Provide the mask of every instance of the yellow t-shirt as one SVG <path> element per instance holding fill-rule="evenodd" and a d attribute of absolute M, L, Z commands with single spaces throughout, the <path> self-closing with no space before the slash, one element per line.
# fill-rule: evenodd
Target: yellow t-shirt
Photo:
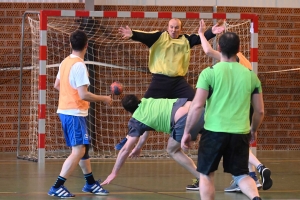
<path fill-rule="evenodd" d="M 151 73 L 157 74 L 161 74 L 172 77 L 181 76 L 185 76 L 187 72 L 189 66 L 190 58 L 190 46 L 189 42 L 184 35 L 177 39 L 173 39 L 169 36 L 168 32 L 163 32 L 157 41 L 152 45 L 150 49 L 149 60 L 149 69 Z"/>

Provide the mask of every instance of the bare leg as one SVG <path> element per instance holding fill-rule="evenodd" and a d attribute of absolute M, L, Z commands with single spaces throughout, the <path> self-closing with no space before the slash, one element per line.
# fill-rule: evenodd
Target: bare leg
<path fill-rule="evenodd" d="M 170 137 L 168 141 L 167 150 L 168 154 L 179 164 L 191 173 L 196 177 L 199 177 L 199 172 L 196 171 L 196 166 L 192 159 L 190 158 L 181 150 L 180 143 L 179 143 L 172 138 Z"/>
<path fill-rule="evenodd" d="M 255 172 L 255 168 L 256 169 L 254 165 L 253 165 L 249 162 L 248 164 L 249 172 Z"/>
<path fill-rule="evenodd" d="M 214 177 L 214 172 L 212 172 L 208 175 L 207 175 L 200 173 L 200 183 L 199 188 L 200 196 L 201 200 L 214 200 L 215 198 L 215 194 Z"/>
<path fill-rule="evenodd" d="M 80 160 L 83 156 L 85 152 L 85 146 L 83 145 L 72 146 L 72 151 L 70 155 L 65 161 L 62 167 L 62 169 L 60 173 L 60 176 L 65 178 L 67 179 L 71 174 L 77 166 L 79 164 Z"/>
<path fill-rule="evenodd" d="M 249 164 L 251 164 L 255 166 L 255 168 L 260 164 L 262 163 L 254 156 L 254 155 L 250 149 L 249 151 Z M 250 171 L 250 168 L 249 169 Z"/>
<path fill-rule="evenodd" d="M 258 191 L 256 185 L 256 184 L 253 179 L 249 176 L 247 176 L 241 180 L 240 181 L 238 184 L 242 192 L 251 199 L 253 199 L 255 197 L 259 197 Z"/>
<path fill-rule="evenodd" d="M 91 166 L 90 159 L 86 159 L 84 160 L 80 160 L 79 164 L 82 170 L 83 174 L 88 174 L 92 172 Z"/>

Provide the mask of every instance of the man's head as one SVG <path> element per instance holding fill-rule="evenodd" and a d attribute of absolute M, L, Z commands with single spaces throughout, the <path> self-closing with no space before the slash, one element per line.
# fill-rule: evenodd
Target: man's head
<path fill-rule="evenodd" d="M 122 105 L 126 111 L 130 112 L 132 114 L 134 113 L 141 101 L 139 100 L 137 96 L 133 95 L 125 95 L 123 99 L 121 101 Z"/>
<path fill-rule="evenodd" d="M 177 39 L 179 36 L 181 32 L 182 26 L 181 21 L 179 19 L 173 18 L 175 19 L 171 19 L 168 24 L 168 30 L 167 30 L 169 34 L 172 39 Z"/>
<path fill-rule="evenodd" d="M 225 57 L 230 58 L 233 56 L 237 56 L 236 55 L 239 51 L 240 41 L 239 36 L 235 33 L 230 32 L 226 32 L 220 37 L 219 42 L 219 49 L 223 56 L 227 56 Z"/>
<path fill-rule="evenodd" d="M 72 33 L 71 32 L 70 39 L 70 43 L 72 50 L 77 51 L 83 51 L 87 46 L 88 39 L 86 33 L 83 31 L 81 30 L 77 30 Z"/>

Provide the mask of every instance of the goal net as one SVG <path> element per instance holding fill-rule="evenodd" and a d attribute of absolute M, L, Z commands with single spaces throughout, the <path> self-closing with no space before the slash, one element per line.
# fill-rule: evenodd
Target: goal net
<path fill-rule="evenodd" d="M 128 25 L 132 29 L 146 31 L 158 30 L 162 31 L 166 30 L 170 18 L 180 18 L 182 22 L 182 33 L 190 34 L 198 32 L 200 18 L 205 20 L 207 27 L 213 26 L 217 21 L 212 13 L 206 13 L 203 18 L 200 13 L 190 13 L 194 16 L 198 14 L 198 17 L 187 18 L 180 13 L 178 17 L 175 13 L 171 13 L 167 16 L 149 12 L 141 17 L 132 17 L 132 12 L 106 12 L 99 11 L 90 12 L 62 11 L 59 16 L 48 16 L 46 20 L 39 20 L 40 16 L 28 18 L 31 29 L 32 43 L 31 94 L 30 117 L 30 130 L 29 153 L 28 158 L 34 160 L 39 159 L 39 151 L 44 150 L 46 158 L 63 158 L 69 156 L 70 150 L 65 144 L 60 121 L 56 112 L 58 104 L 58 92 L 53 87 L 60 62 L 71 53 L 69 42 L 70 33 L 78 29 L 84 30 L 87 34 L 89 39 L 89 47 L 85 59 L 91 82 L 89 89 L 92 93 L 103 95 L 110 95 L 109 87 L 112 82 L 117 81 L 121 82 L 124 87 L 123 95 L 113 96 L 113 106 L 108 106 L 102 103 L 92 103 L 89 111 L 88 124 L 91 140 L 90 156 L 96 158 L 111 158 L 116 156 L 118 152 L 113 148 L 128 132 L 127 124 L 130 116 L 122 107 L 120 101 L 125 94 L 134 94 L 142 98 L 150 83 L 151 75 L 147 69 L 149 49 L 144 44 L 135 41 L 122 39 L 118 32 L 119 27 Z M 241 51 L 255 66 L 256 61 L 252 56 L 255 45 L 253 38 L 253 20 L 240 14 L 219 14 L 216 18 L 226 18 L 227 26 L 227 31 L 236 32 L 241 38 Z M 194 88 L 200 72 L 205 68 L 212 65 L 215 61 L 207 57 L 203 51 L 200 44 L 191 49 L 190 67 L 186 76 L 187 80 Z M 157 132 L 151 132 L 150 137 L 142 151 L 143 157 L 167 157 L 166 148 L 169 135 Z M 47 46 L 46 63 L 45 69 L 41 69 L 43 63 L 41 59 L 42 51 L 41 43 Z M 198 142 L 195 142 L 189 153 L 191 156 L 197 154 Z M 209 40 L 213 47 L 216 44 L 219 36 Z M 45 92 L 41 91 L 43 77 L 45 77 Z M 46 26 L 46 35 L 44 30 L 40 30 L 42 26 Z M 42 94 L 46 98 L 41 105 Z M 45 108 L 45 114 L 38 113 Z M 41 124 L 41 114 L 44 119 Z M 46 74 L 41 77 L 41 72 Z M 245 16 L 252 16 L 250 13 Z"/>

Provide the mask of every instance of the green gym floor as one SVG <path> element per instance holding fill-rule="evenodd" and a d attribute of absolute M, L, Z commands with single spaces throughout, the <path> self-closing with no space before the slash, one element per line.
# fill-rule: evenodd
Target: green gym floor
<path fill-rule="evenodd" d="M 121 170 L 117 178 L 109 185 L 104 188 L 110 191 L 109 196 L 96 196 L 91 194 L 83 193 L 81 190 L 85 182 L 81 171 L 79 167 L 67 181 L 65 185 L 70 191 L 76 195 L 75 199 L 82 200 L 167 200 L 194 199 L 200 199 L 198 191 L 186 191 L 185 186 L 192 183 L 192 175 L 183 169 L 171 159 L 138 159 L 136 160 L 128 160 Z M 0 154 L 0 199 L 11 200 L 40 200 L 57 199 L 57 198 L 48 196 L 46 191 L 52 186 L 58 175 L 62 166 L 63 160 L 47 160 L 44 165 L 29 161 L 17 159 L 15 154 Z M 271 189 L 266 191 L 260 190 L 261 197 L 265 200 L 293 200 L 300 199 L 300 151 L 258 151 L 257 156 L 272 172 L 273 186 Z M 229 185 L 232 177 L 228 174 L 223 173 L 221 166 L 215 175 L 216 196 L 216 200 L 247 200 L 248 198 L 241 193 L 226 193 L 222 190 Z M 107 159 L 103 160 L 92 160 L 93 173 L 95 177 L 104 180 L 109 174 L 114 164 L 114 159 Z"/>

